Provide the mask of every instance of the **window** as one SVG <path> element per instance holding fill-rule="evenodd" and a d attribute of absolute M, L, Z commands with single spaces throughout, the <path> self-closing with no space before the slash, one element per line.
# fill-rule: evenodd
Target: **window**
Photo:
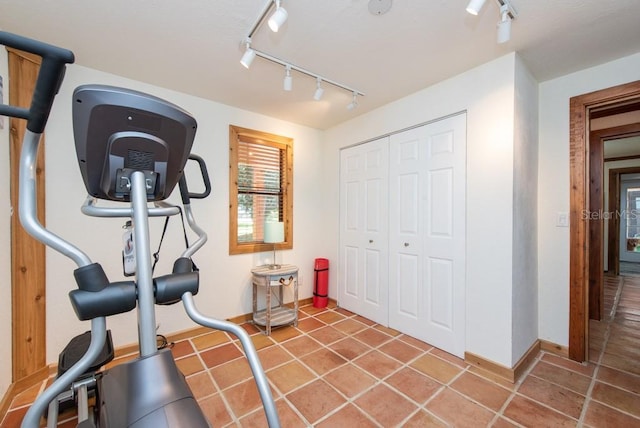
<path fill-rule="evenodd" d="M 229 254 L 238 254 L 274 250 L 273 244 L 264 243 L 264 222 L 283 221 L 285 231 L 285 242 L 276 245 L 276 249 L 291 249 L 293 245 L 293 140 L 289 138 L 238 127 L 231 125 L 229 130 L 230 140 L 230 174 L 229 179 L 230 215 Z"/>

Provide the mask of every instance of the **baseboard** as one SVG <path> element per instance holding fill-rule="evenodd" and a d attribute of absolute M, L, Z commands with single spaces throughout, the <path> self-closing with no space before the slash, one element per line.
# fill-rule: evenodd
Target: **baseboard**
<path fill-rule="evenodd" d="M 502 365 L 469 352 L 465 352 L 465 362 L 471 365 L 481 369 L 510 382 L 511 383 L 515 383 L 522 375 L 536 357 L 541 349 L 541 345 L 539 340 L 536 340 L 533 345 L 529 348 L 516 364 L 511 368 Z"/>
<path fill-rule="evenodd" d="M 568 347 L 556 344 L 555 343 L 543 340 L 540 340 L 541 350 L 566 358 L 570 358 L 569 357 Z"/>

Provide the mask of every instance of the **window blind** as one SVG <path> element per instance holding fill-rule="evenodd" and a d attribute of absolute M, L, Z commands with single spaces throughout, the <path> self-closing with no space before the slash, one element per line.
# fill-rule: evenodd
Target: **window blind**
<path fill-rule="evenodd" d="M 261 141 L 254 141 L 250 139 L 242 139 L 238 144 L 238 214 L 238 242 L 262 242 L 264 238 L 264 221 L 282 221 L 282 217 L 284 166 L 284 151 L 276 145 Z"/>

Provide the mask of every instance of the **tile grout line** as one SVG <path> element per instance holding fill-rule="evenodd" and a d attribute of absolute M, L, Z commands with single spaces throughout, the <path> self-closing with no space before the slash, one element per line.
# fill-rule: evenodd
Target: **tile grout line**
<path fill-rule="evenodd" d="M 604 337 L 600 354 L 596 363 L 589 387 L 586 393 L 585 399 L 578 422 L 578 426 L 583 426 L 589 406 L 592 400 L 592 393 L 595 386 L 601 365 L 604 358 L 605 352 L 611 333 L 611 326 L 614 320 L 617 309 L 624 286 L 624 277 L 619 275 L 619 283 L 611 310 L 607 321 L 607 325 L 605 330 Z"/>
<path fill-rule="evenodd" d="M 215 388 L 215 392 L 209 396 L 214 396 L 218 394 L 222 401 L 225 407 L 225 409 L 230 416 L 233 422 L 239 423 L 238 419 L 236 416 L 227 400 L 226 396 L 223 394 L 219 384 L 218 384 L 213 376 L 211 369 L 206 364 L 204 360 L 201 355 L 201 351 L 197 349 L 196 345 L 192 342 L 192 338 L 189 338 L 190 345 L 192 346 L 209 379 L 210 379 Z M 232 340 L 227 334 L 227 338 L 231 341 Z M 212 347 L 207 349 L 212 349 L 216 347 Z"/>
<path fill-rule="evenodd" d="M 496 420 L 501 417 L 506 419 L 509 421 L 521 426 L 518 422 L 514 421 L 503 413 L 511 403 L 515 397 L 519 395 L 518 391 L 526 378 L 530 375 L 536 365 L 542 360 L 542 356 L 544 355 L 544 351 L 539 352 L 534 361 L 514 384 L 514 386 L 509 396 L 505 401 L 499 410 L 496 412 L 497 416 Z"/>
<path fill-rule="evenodd" d="M 404 368 L 414 369 L 408 365 L 429 352 L 434 348 L 425 351 L 403 341 L 403 343 L 420 352 L 418 355 L 412 358 L 408 362 L 403 362 L 379 350 L 380 347 L 395 340 L 401 340 L 399 335 L 393 336 L 376 328 L 377 324 L 369 325 L 361 323 L 365 327 L 357 331 L 348 333 L 335 328 L 346 336 L 326 345 L 319 342 L 326 349 L 331 352 L 336 352 L 330 346 L 343 340 L 350 338 L 370 348 L 363 354 L 357 357 L 357 359 L 374 351 L 379 352 L 400 364 L 397 368 L 382 378 L 375 377 L 368 371 L 361 367 L 352 360 L 345 360 L 346 363 L 322 374 L 316 379 L 298 387 L 289 392 L 292 392 L 303 387 L 316 380 L 322 380 L 343 397 L 346 401 L 319 419 L 316 423 L 326 420 L 350 404 L 360 411 L 368 419 L 380 427 L 381 425 L 373 417 L 369 412 L 361 408 L 355 401 L 376 387 L 382 385 L 401 395 L 406 400 L 413 404 L 416 408 L 407 416 L 403 419 L 402 424 L 422 410 L 426 411 L 431 415 L 435 416 L 421 405 L 397 389 L 392 385 L 386 383 L 386 380 Z M 349 397 L 329 382 L 323 379 L 326 375 L 339 369 L 345 365 L 349 365 L 357 369 L 362 371 L 375 379 L 375 383 L 369 387 L 351 397 Z M 387 336 L 388 339 L 375 346 L 361 340 L 354 336 L 368 329 L 373 329 Z M 296 361 L 298 361 L 313 372 L 316 372 L 294 356 L 293 356 Z M 330 326 L 345 321 L 340 320 L 326 325 Z M 346 317 L 346 319 L 354 319 L 355 315 Z"/>

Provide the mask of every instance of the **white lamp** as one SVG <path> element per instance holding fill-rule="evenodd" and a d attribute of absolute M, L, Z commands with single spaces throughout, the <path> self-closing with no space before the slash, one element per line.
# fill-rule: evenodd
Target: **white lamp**
<path fill-rule="evenodd" d="M 273 243 L 273 262 L 270 266 L 271 269 L 279 269 L 280 265 L 276 264 L 276 244 L 279 243 L 284 242 L 284 222 L 268 222 L 264 224 L 264 243 Z"/>
<path fill-rule="evenodd" d="M 320 77 L 317 78 L 317 83 L 316 90 L 313 97 L 315 99 L 314 100 L 318 101 L 322 98 L 324 91 L 325 90 L 321 87 L 321 83 L 322 81 Z"/>
<path fill-rule="evenodd" d="M 256 56 L 256 55 L 255 51 L 251 48 L 251 42 L 249 38 L 245 43 L 245 51 L 242 57 L 240 62 L 244 67 L 248 69 L 251 65 Z"/>
<path fill-rule="evenodd" d="M 470 0 L 470 1 L 466 9 L 467 12 L 473 15 L 478 15 L 484 4 L 486 0 Z"/>
<path fill-rule="evenodd" d="M 511 23 L 512 19 L 509 13 L 510 12 L 508 3 L 505 3 L 500 9 L 501 18 L 497 25 L 497 42 L 501 44 L 508 42 L 510 38 L 511 28 Z"/>
<path fill-rule="evenodd" d="M 281 6 L 281 0 L 275 0 L 276 6 L 276 10 L 271 16 L 268 21 L 268 25 L 273 32 L 278 32 L 279 28 L 284 24 L 287 19 L 288 15 L 287 11 Z"/>
<path fill-rule="evenodd" d="M 286 72 L 283 83 L 283 89 L 286 91 L 291 91 L 292 89 L 292 85 L 291 66 L 287 64 L 286 68 Z"/>

